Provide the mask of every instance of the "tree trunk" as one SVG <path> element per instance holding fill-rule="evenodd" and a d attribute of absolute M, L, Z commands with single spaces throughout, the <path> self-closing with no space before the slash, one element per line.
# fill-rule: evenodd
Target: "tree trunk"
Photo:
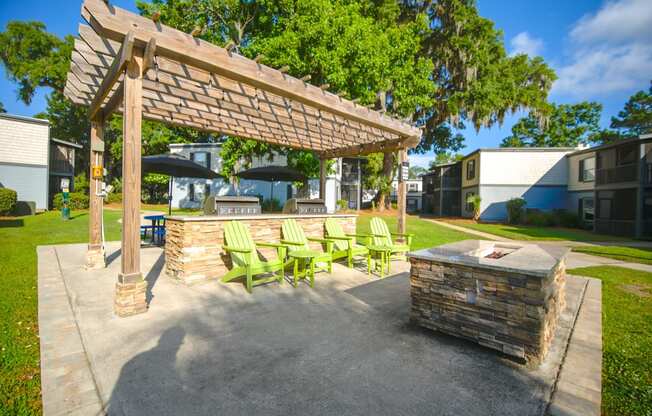
<path fill-rule="evenodd" d="M 382 174 L 385 181 L 385 185 L 379 189 L 378 206 L 380 211 L 383 211 L 387 208 L 391 208 L 391 200 L 390 196 L 391 190 L 391 185 L 394 167 L 394 160 L 395 154 L 392 152 L 385 152 L 383 156 L 383 169 Z"/>

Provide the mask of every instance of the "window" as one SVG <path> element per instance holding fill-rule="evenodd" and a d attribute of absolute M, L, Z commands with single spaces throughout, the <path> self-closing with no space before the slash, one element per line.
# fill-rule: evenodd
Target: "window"
<path fill-rule="evenodd" d="M 593 182 L 595 178 L 595 158 L 587 158 L 579 161 L 579 178 L 578 178 L 580 182 Z"/>
<path fill-rule="evenodd" d="M 465 195 L 465 208 L 467 212 L 473 212 L 474 210 L 473 204 L 470 201 L 471 197 L 472 197 L 476 194 L 473 192 L 467 192 Z"/>
<path fill-rule="evenodd" d="M 618 147 L 616 155 L 617 165 L 619 166 L 632 164 L 636 163 L 637 153 L 637 144 L 629 144 L 627 145 Z"/>
<path fill-rule="evenodd" d="M 594 218 L 594 199 L 591 197 L 587 197 L 583 198 L 580 198 L 578 202 L 579 202 L 578 207 L 579 215 L 580 219 L 584 222 L 592 222 Z"/>
<path fill-rule="evenodd" d="M 208 197 L 210 194 L 211 189 L 211 185 L 208 183 L 206 183 L 204 187 L 204 199 Z"/>
<path fill-rule="evenodd" d="M 409 183 L 408 186 L 408 191 L 413 192 L 419 191 L 418 190 L 418 185 L 415 183 Z"/>
<path fill-rule="evenodd" d="M 193 152 L 189 154 L 192 161 L 209 169 L 211 168 L 210 157 L 210 152 Z"/>
<path fill-rule="evenodd" d="M 470 160 L 467 162 L 466 169 L 466 178 L 467 180 L 471 180 L 475 178 L 475 160 Z"/>
<path fill-rule="evenodd" d="M 188 197 L 190 201 L 197 202 L 203 202 L 204 198 L 210 196 L 211 186 L 209 183 L 200 184 L 190 183 L 189 188 Z"/>

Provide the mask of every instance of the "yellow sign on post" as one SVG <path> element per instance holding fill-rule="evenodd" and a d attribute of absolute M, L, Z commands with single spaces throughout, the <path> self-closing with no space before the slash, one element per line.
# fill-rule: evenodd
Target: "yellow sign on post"
<path fill-rule="evenodd" d="M 92 175 L 93 179 L 96 179 L 101 180 L 103 177 L 103 167 L 101 166 L 93 166 L 92 169 Z"/>

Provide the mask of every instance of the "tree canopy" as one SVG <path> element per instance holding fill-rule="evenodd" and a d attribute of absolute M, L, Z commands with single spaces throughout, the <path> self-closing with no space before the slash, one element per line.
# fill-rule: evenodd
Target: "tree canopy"
<path fill-rule="evenodd" d="M 501 144 L 502 147 L 575 147 L 580 144 L 590 144 L 601 140 L 601 129 L 599 124 L 602 108 L 601 104 L 594 102 L 583 102 L 576 104 L 552 104 L 550 113 L 547 122 L 542 126 L 536 116 L 531 114 L 520 119 L 512 128 L 512 134 L 504 139 Z"/>
<path fill-rule="evenodd" d="M 612 117 L 610 127 L 617 130 L 620 134 L 626 137 L 634 137 L 643 134 L 652 133 L 652 80 L 648 91 L 639 91 L 632 95 L 625 104 L 623 109 L 619 112 L 617 117 Z"/>

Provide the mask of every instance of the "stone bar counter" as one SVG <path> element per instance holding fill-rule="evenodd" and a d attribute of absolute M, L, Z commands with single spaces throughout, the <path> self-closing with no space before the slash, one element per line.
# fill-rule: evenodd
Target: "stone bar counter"
<path fill-rule="evenodd" d="M 324 238 L 324 225 L 326 218 L 333 217 L 338 219 L 346 233 L 356 233 L 356 214 L 331 214 L 309 215 L 279 214 L 264 214 L 248 216 L 166 216 L 165 270 L 167 274 L 187 284 L 218 279 L 225 274 L 231 266 L 229 255 L 221 248 L 224 243 L 223 227 L 225 223 L 236 220 L 243 222 L 247 225 L 254 240 L 262 242 L 279 242 L 281 238 L 281 226 L 284 219 L 294 218 L 303 229 L 307 237 Z M 260 247 L 259 252 L 264 258 L 275 258 L 277 249 Z"/>
<path fill-rule="evenodd" d="M 560 314 L 564 306 L 565 284 L 565 257 L 570 249 L 563 247 L 505 243 L 487 241 L 468 240 L 417 251 L 409 254 L 411 265 L 411 319 L 421 326 L 472 341 L 524 360 L 529 364 L 538 364 L 543 360 L 551 343 Z"/>

